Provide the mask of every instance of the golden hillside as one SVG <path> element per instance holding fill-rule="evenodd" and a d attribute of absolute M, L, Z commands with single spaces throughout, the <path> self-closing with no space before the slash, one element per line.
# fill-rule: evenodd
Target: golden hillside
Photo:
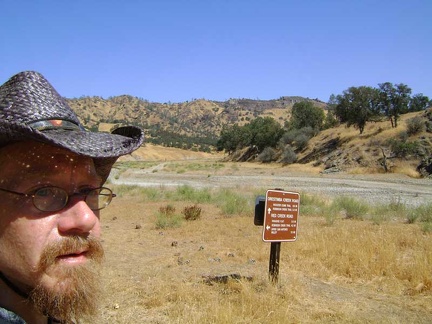
<path fill-rule="evenodd" d="M 388 168 L 389 172 L 405 173 L 411 176 L 419 176 L 417 169 L 421 163 L 430 163 L 432 148 L 432 134 L 424 130 L 417 134 L 409 136 L 407 132 L 407 122 L 414 117 L 420 117 L 425 124 L 430 121 L 432 113 L 431 108 L 427 111 L 410 113 L 401 115 L 398 128 L 392 128 L 389 120 L 367 124 L 363 134 L 353 127 L 349 128 L 343 125 L 322 131 L 310 140 L 307 147 L 298 156 L 298 162 L 304 164 L 310 163 L 315 166 L 319 166 L 323 169 L 346 170 L 371 173 L 378 172 L 384 172 L 384 162 Z M 417 144 L 420 155 L 414 155 L 408 154 L 403 157 L 396 156 L 388 142 L 393 139 L 400 142 Z"/>
<path fill-rule="evenodd" d="M 311 99 L 299 97 L 282 97 L 278 99 L 270 100 L 232 99 L 222 102 L 198 99 L 181 103 L 156 103 L 128 95 L 124 95 L 105 99 L 98 97 L 83 97 L 76 99 L 67 99 L 68 103 L 77 113 L 84 125 L 91 129 L 98 129 L 100 125 L 109 124 L 137 124 L 147 130 L 147 135 L 151 136 L 156 132 L 166 131 L 191 137 L 204 137 L 213 138 L 217 137 L 223 125 L 236 123 L 243 124 L 259 116 L 271 116 L 282 124 L 289 118 L 291 109 L 294 103 Z M 325 104 L 316 100 L 311 100 L 317 105 L 325 108 Z"/>
<path fill-rule="evenodd" d="M 145 160 L 176 160 L 214 158 L 222 159 L 223 155 L 210 154 L 224 124 L 236 124 L 243 125 L 258 117 L 270 116 L 283 125 L 290 117 L 291 109 L 294 103 L 309 99 L 298 97 L 283 97 L 273 100 L 232 99 L 222 102 L 199 99 L 182 103 L 154 103 L 135 97 L 125 95 L 106 99 L 95 97 L 84 97 L 77 99 L 68 99 L 69 103 L 78 114 L 83 123 L 89 128 L 107 131 L 121 124 L 133 124 L 144 128 L 146 135 L 146 145 L 132 156 L 124 159 Z M 325 170 L 342 171 L 348 170 L 352 172 L 359 168 L 364 172 L 383 172 L 385 167 L 389 172 L 402 172 L 414 176 L 418 176 L 417 168 L 429 168 L 432 149 L 432 138 L 430 133 L 425 131 L 407 138 L 407 120 L 417 116 L 423 119 L 425 124 L 431 122 L 431 110 L 422 112 L 418 112 L 402 115 L 397 128 L 392 128 L 389 121 L 382 121 L 367 124 L 363 134 L 353 127 L 349 128 L 343 125 L 322 131 L 316 136 L 310 139 L 305 149 L 297 153 L 297 163 L 305 164 Z M 402 157 L 394 156 L 389 143 L 389 139 L 397 139 L 418 145 L 421 154 L 412 155 L 408 154 Z M 315 105 L 325 107 L 324 103 L 313 100 Z M 185 150 L 174 149 L 173 147 L 184 148 Z M 163 141 L 157 141 L 163 136 Z"/>

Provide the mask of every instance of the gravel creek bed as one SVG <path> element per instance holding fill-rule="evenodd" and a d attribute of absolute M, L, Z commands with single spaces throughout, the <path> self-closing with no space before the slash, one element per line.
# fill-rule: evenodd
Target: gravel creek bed
<path fill-rule="evenodd" d="M 276 174 L 253 174 L 249 172 L 236 171 L 235 174 L 214 175 L 194 173 L 156 172 L 149 170 L 130 169 L 118 175 L 116 169 L 109 180 L 114 184 L 136 185 L 146 187 L 166 187 L 186 185 L 196 188 L 245 188 L 273 189 L 278 188 L 288 191 L 301 192 L 323 195 L 332 198 L 342 195 L 351 196 L 372 204 L 398 202 L 413 206 L 432 202 L 432 179 L 414 179 L 406 176 L 393 174 L 356 175 L 342 174 L 326 174 L 319 175 L 286 173 L 280 172 Z"/>

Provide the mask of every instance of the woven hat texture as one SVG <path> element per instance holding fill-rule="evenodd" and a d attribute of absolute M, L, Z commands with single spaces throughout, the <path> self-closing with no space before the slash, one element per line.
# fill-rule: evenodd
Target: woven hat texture
<path fill-rule="evenodd" d="M 80 122 L 73 110 L 44 77 L 40 73 L 32 71 L 25 71 L 17 74 L 0 86 L 0 147 L 15 141 L 33 140 L 49 144 L 67 149 L 75 153 L 93 158 L 100 174 L 105 180 L 108 175 L 112 165 L 119 156 L 129 154 L 138 148 L 144 140 L 144 134 L 140 128 L 132 126 L 119 127 L 110 133 L 87 131 Z"/>

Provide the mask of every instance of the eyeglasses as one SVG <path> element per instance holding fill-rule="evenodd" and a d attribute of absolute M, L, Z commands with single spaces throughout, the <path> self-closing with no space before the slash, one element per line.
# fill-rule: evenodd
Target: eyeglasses
<path fill-rule="evenodd" d="M 108 206 L 112 200 L 112 198 L 117 196 L 109 188 L 103 187 L 87 189 L 83 191 L 69 195 L 64 189 L 52 186 L 43 187 L 36 190 L 30 194 L 22 193 L 0 188 L 1 191 L 32 198 L 33 205 L 40 211 L 47 212 L 57 212 L 64 208 L 68 203 L 71 197 L 78 196 L 82 196 L 84 200 L 91 210 L 95 211 L 100 210 Z"/>

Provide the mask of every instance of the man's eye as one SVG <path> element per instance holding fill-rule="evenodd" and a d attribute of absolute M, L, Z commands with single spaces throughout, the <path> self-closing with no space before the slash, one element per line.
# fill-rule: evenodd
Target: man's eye
<path fill-rule="evenodd" d="M 92 194 L 93 194 L 94 190 L 94 188 L 85 188 L 83 189 L 82 189 L 79 191 L 80 193 L 85 195 Z"/>
<path fill-rule="evenodd" d="M 62 189 L 54 187 L 44 187 L 46 188 L 41 188 L 36 191 L 34 195 L 38 197 L 61 197 L 65 195 L 65 191 Z"/>
<path fill-rule="evenodd" d="M 42 189 L 38 189 L 35 193 L 36 196 L 43 197 L 49 196 L 53 194 L 53 192 L 52 188 L 40 188 Z"/>

